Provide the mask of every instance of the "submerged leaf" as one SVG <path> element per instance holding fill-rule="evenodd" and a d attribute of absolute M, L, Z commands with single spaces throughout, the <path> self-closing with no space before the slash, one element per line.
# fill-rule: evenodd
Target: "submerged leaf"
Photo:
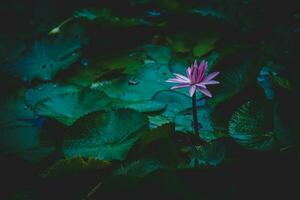
<path fill-rule="evenodd" d="M 215 91 L 213 91 L 214 97 L 209 99 L 208 102 L 211 105 L 216 105 L 228 100 L 239 93 L 242 90 L 250 83 L 255 81 L 261 67 L 262 63 L 262 59 L 257 56 L 258 55 L 254 55 L 252 56 L 246 56 L 247 61 L 245 61 L 241 64 L 235 64 L 236 66 L 227 71 L 221 73 L 218 80 L 221 84 L 223 86 L 219 87 L 216 87 Z M 244 54 L 247 52 L 243 52 Z"/>

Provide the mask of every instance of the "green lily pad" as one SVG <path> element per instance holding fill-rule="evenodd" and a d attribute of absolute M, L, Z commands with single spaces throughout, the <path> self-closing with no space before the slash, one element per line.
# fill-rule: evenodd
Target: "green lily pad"
<path fill-rule="evenodd" d="M 177 120 L 180 116 L 187 115 L 183 113 L 182 112 L 192 107 L 192 101 L 190 97 L 186 95 L 176 91 L 168 90 L 163 90 L 165 91 L 160 91 L 153 97 L 152 101 L 165 105 L 165 110 L 160 114 L 155 116 L 151 116 L 150 119 L 150 123 L 152 128 L 158 127 L 164 124 L 171 122 L 175 122 L 176 124 L 176 131 L 180 125 L 176 119 L 177 117 Z M 184 126 L 188 126 L 189 127 L 190 125 L 188 121 L 183 121 Z"/>
<path fill-rule="evenodd" d="M 78 87 L 71 85 L 63 85 L 52 83 L 45 83 L 47 84 L 42 84 L 35 87 L 27 90 L 25 94 L 26 103 L 30 108 L 34 108 L 35 105 L 39 102 L 48 98 L 62 94 L 74 92 L 78 91 L 79 89 Z"/>
<path fill-rule="evenodd" d="M 142 68 L 143 64 L 141 60 L 134 57 L 129 57 L 131 56 L 120 54 L 122 55 L 116 55 L 112 57 L 111 56 L 107 57 L 103 57 L 92 60 L 88 67 L 75 71 L 70 72 L 71 75 L 64 76 L 62 81 L 71 84 L 76 85 L 80 87 L 88 87 L 97 81 L 102 79 L 106 76 L 118 77 L 118 75 L 130 75 L 135 76 L 136 72 L 141 68 Z"/>
<path fill-rule="evenodd" d="M 244 147 L 251 150 L 261 151 L 265 151 L 271 149 L 275 144 L 275 137 L 272 126 L 270 125 L 272 117 L 268 111 L 267 106 L 262 106 L 264 105 L 254 102 L 247 102 L 240 107 L 233 115 L 229 123 L 229 135 L 238 143 Z"/>
<path fill-rule="evenodd" d="M 15 154 L 28 161 L 32 162 L 36 162 L 46 157 L 52 153 L 55 148 L 51 144 L 46 142 L 41 139 L 41 131 L 40 127 L 34 125 L 38 122 L 37 116 L 34 113 L 25 103 L 24 97 L 24 93 L 23 91 L 19 92 L 21 93 L 14 96 L 11 96 L 1 100 L 0 113 L 0 126 L 1 130 L 0 135 L 0 153 L 10 153 Z"/>
<path fill-rule="evenodd" d="M 76 91 L 68 93 L 62 94 L 57 95 L 43 100 L 36 104 L 34 110 L 37 115 L 52 118 L 68 126 L 70 126 L 77 120 L 81 117 L 95 111 L 100 110 L 104 110 L 108 108 L 111 103 L 111 99 L 106 95 L 102 92 L 86 88 L 81 91 Z"/>
<path fill-rule="evenodd" d="M 136 111 L 127 109 L 121 109 L 108 112 L 98 112 L 92 113 L 78 120 L 71 128 L 71 133 L 76 134 L 72 137 L 68 137 L 65 141 L 65 145 L 63 150 L 65 155 L 68 157 L 80 156 L 89 157 L 102 160 L 124 160 L 129 150 L 142 135 L 145 130 L 148 129 L 148 121 L 145 115 Z"/>
<path fill-rule="evenodd" d="M 256 81 L 256 78 L 259 72 L 261 62 L 258 58 L 250 56 L 252 57 L 247 59 L 249 59 L 250 60 L 244 62 L 241 66 L 235 67 L 225 72 L 221 72 L 217 79 L 220 83 L 220 85 L 213 90 L 213 98 L 208 99 L 208 104 L 212 105 L 216 105 L 228 100 L 237 94 L 248 85 L 252 81 Z M 256 60 L 251 60 L 253 59 L 258 59 Z"/>
<path fill-rule="evenodd" d="M 160 115 L 157 115 L 153 116 L 148 116 L 150 125 L 150 128 L 156 128 L 161 126 L 172 122 L 172 119 L 168 117 Z"/>
<path fill-rule="evenodd" d="M 153 101 L 148 101 L 149 100 L 145 101 L 130 101 L 128 102 L 124 101 L 120 101 L 120 102 L 115 104 L 114 106 L 118 108 L 126 108 L 135 110 L 141 112 L 149 113 L 152 112 L 163 111 L 166 107 L 166 105 L 162 103 Z"/>
<path fill-rule="evenodd" d="M 170 72 L 168 66 L 164 65 L 154 64 L 145 64 L 145 66 L 138 71 L 136 77 L 129 76 L 106 82 L 102 84 L 101 82 L 98 84 L 93 88 L 104 92 L 110 97 L 124 101 L 140 101 L 151 100 L 154 94 L 161 90 L 168 89 L 170 84 L 166 83 L 166 79 L 170 76 Z"/>
<path fill-rule="evenodd" d="M 154 95 L 156 96 L 153 97 L 153 101 L 165 104 L 166 106 L 166 108 L 162 115 L 173 118 L 180 112 L 192 107 L 192 99 L 188 96 L 183 94 L 176 91 L 168 90 L 164 90 L 166 91 L 161 91 Z"/>
<path fill-rule="evenodd" d="M 81 47 L 81 42 L 79 38 L 74 36 L 66 38 L 61 36 L 52 40 L 46 40 L 36 41 L 32 46 L 30 51 L 16 61 L 15 65 L 12 70 L 13 73 L 22 78 L 23 81 L 31 81 L 34 79 L 47 80 L 51 80 L 55 75 L 58 71 L 69 68 L 79 57 L 78 51 Z"/>

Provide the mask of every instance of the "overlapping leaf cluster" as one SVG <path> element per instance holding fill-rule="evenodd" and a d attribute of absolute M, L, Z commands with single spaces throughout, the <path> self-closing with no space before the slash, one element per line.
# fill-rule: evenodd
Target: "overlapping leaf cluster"
<path fill-rule="evenodd" d="M 107 191 L 114 185 L 121 184 L 124 180 L 134 186 L 152 175 L 162 177 L 161 173 L 166 171 L 171 174 L 182 170 L 208 169 L 227 164 L 236 159 L 233 152 L 243 150 L 247 152 L 299 153 L 300 138 L 299 133 L 298 115 L 294 118 L 288 112 L 295 112 L 297 105 L 299 80 L 295 72 L 296 61 L 294 57 L 298 47 L 291 44 L 297 40 L 299 20 L 286 8 L 282 9 L 279 17 L 273 8 L 265 7 L 264 1 L 195 1 L 167 0 L 144 1 L 130 0 L 119 4 L 133 11 L 128 12 L 109 3 L 81 6 L 68 6 L 73 11 L 56 18 L 52 15 L 43 16 L 52 20 L 48 24 L 40 18 L 31 16 L 35 22 L 34 27 L 25 28 L 23 34 L 13 33 L 11 37 L 0 35 L 0 65 L 3 93 L 0 106 L 0 150 L 2 155 L 13 154 L 43 169 L 39 173 L 43 179 L 59 180 L 78 174 L 97 174 Z M 213 98 L 209 99 L 199 95 L 197 100 L 200 135 L 195 137 L 192 132 L 192 120 L 191 99 L 185 89 L 174 91 L 169 89 L 171 85 L 165 82 L 174 73 L 184 73 L 186 67 L 195 59 L 207 59 L 209 64 L 208 71 L 215 70 L 220 71 L 219 79 L 220 85 L 212 88 Z M 83 197 L 89 192 L 81 190 L 79 196 Z M 205 145 L 199 142 L 199 137 L 207 141 Z M 180 187 L 174 183 L 173 187 Z"/>

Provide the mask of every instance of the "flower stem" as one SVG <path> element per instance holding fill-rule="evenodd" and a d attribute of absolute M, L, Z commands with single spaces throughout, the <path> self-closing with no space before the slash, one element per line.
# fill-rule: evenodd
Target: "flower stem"
<path fill-rule="evenodd" d="M 192 97 L 192 102 L 193 118 L 193 123 L 194 133 L 198 138 L 199 136 L 199 128 L 198 121 L 197 110 L 197 106 L 196 91 Z"/>

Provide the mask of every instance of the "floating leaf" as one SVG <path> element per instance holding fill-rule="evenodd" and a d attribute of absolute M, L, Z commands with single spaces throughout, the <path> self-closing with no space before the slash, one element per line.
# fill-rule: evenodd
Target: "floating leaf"
<path fill-rule="evenodd" d="M 151 128 L 158 127 L 163 124 L 170 122 L 175 122 L 176 124 L 176 128 L 178 131 L 178 129 L 177 125 L 181 126 L 176 121 L 177 116 L 185 115 L 181 113 L 181 112 L 186 110 L 191 107 L 192 103 L 191 101 L 192 101 L 190 97 L 179 92 L 170 90 L 163 90 L 165 91 L 160 91 L 153 97 L 152 101 L 165 105 L 165 110 L 158 116 L 152 116 L 150 119 Z M 184 125 L 190 127 L 191 123 L 190 125 L 187 121 L 183 121 Z"/>
<path fill-rule="evenodd" d="M 28 161 L 32 162 L 36 162 L 49 155 L 53 152 L 54 146 L 49 145 L 40 139 L 41 131 L 39 126 L 40 122 L 36 115 L 34 113 L 25 103 L 24 99 L 23 92 L 20 94 L 2 99 L 0 109 L 0 126 L 1 130 L 0 135 L 0 153 L 12 153 L 17 155 Z"/>
<path fill-rule="evenodd" d="M 91 61 L 89 66 L 76 71 L 70 71 L 71 75 L 67 74 L 67 75 L 62 77 L 63 81 L 72 84 L 76 85 L 80 87 L 87 87 L 95 83 L 95 82 L 103 79 L 103 77 L 118 77 L 118 75 L 125 75 L 123 74 L 135 76 L 136 72 L 143 66 L 142 62 L 138 59 L 122 54 L 123 55 L 118 55 L 111 57 L 112 56 L 106 57 L 101 57 Z"/>
<path fill-rule="evenodd" d="M 163 65 L 151 64 L 147 64 L 138 71 L 136 77 L 127 76 L 127 77 L 118 79 L 101 84 L 102 82 L 93 88 L 105 92 L 109 97 L 117 99 L 124 101 L 140 101 L 151 100 L 154 94 L 161 90 L 168 89 L 169 87 L 165 81 L 168 75 L 170 76 L 170 72 L 167 65 Z"/>
<path fill-rule="evenodd" d="M 162 103 L 153 101 L 148 101 L 148 100 L 146 101 L 133 101 L 125 102 L 127 101 L 122 101 L 116 104 L 115 103 L 115 107 L 120 108 L 127 108 L 135 110 L 141 112 L 145 112 L 147 113 L 152 112 L 161 111 L 166 108 L 166 105 Z"/>
<path fill-rule="evenodd" d="M 258 103 L 252 102 L 247 102 L 238 109 L 233 115 L 229 123 L 229 135 L 238 143 L 244 147 L 251 150 L 263 151 L 271 149 L 275 145 L 274 134 L 272 128 L 270 120 L 274 120 L 268 111 L 267 106 L 264 106 Z"/>
<path fill-rule="evenodd" d="M 47 84 L 42 84 L 26 91 L 25 96 L 27 106 L 28 105 L 32 108 L 39 102 L 48 98 L 51 98 L 58 95 L 68 93 L 75 92 L 79 90 L 79 88 L 72 85 L 63 85 L 52 83 L 45 83 Z"/>
<path fill-rule="evenodd" d="M 39 116 L 43 116 L 53 118 L 62 123 L 69 126 L 73 124 L 77 120 L 81 117 L 95 111 L 100 110 L 104 110 L 108 108 L 111 103 L 111 99 L 106 95 L 102 92 L 90 89 L 83 89 L 85 90 L 61 94 L 45 99 L 41 101 L 35 106 L 34 110 Z"/>
<path fill-rule="evenodd" d="M 191 107 L 192 103 L 192 99 L 188 96 L 178 92 L 170 90 L 164 90 L 166 91 L 161 91 L 154 95 L 156 96 L 153 97 L 153 101 L 165 104 L 167 106 L 166 109 L 162 115 L 174 118 L 178 113 L 187 109 Z"/>
<path fill-rule="evenodd" d="M 66 38 L 62 36 L 52 40 L 44 39 L 40 41 L 36 41 L 32 46 L 29 52 L 16 61 L 15 66 L 10 71 L 18 76 L 19 76 L 25 81 L 31 81 L 34 79 L 51 80 L 59 70 L 66 69 L 79 58 L 79 53 L 78 51 L 81 47 L 81 43 L 80 38 L 75 36 Z"/>
<path fill-rule="evenodd" d="M 172 122 L 172 119 L 169 118 L 161 115 L 157 115 L 153 116 L 148 116 L 150 124 L 150 128 L 156 128 L 161 126 Z"/>
<path fill-rule="evenodd" d="M 92 113 L 78 120 L 73 126 L 71 131 L 80 135 L 77 137 L 68 137 L 65 142 L 64 152 L 67 157 L 82 156 L 87 157 L 91 157 L 102 160 L 124 160 L 128 151 L 143 134 L 144 130 L 148 128 L 148 121 L 146 116 L 136 111 L 123 109 L 107 112 L 100 112 Z"/>
<path fill-rule="evenodd" d="M 251 81 L 255 81 L 260 69 L 261 63 L 261 59 L 256 56 L 249 56 L 247 61 L 245 61 L 242 65 L 234 67 L 232 69 L 225 72 L 221 72 L 219 76 L 218 81 L 221 83 L 222 87 L 216 87 L 215 91 L 213 91 L 214 96 L 213 97 L 213 98 L 208 99 L 208 103 L 211 105 L 216 105 L 221 103 L 229 99 L 237 94 L 248 85 Z"/>

